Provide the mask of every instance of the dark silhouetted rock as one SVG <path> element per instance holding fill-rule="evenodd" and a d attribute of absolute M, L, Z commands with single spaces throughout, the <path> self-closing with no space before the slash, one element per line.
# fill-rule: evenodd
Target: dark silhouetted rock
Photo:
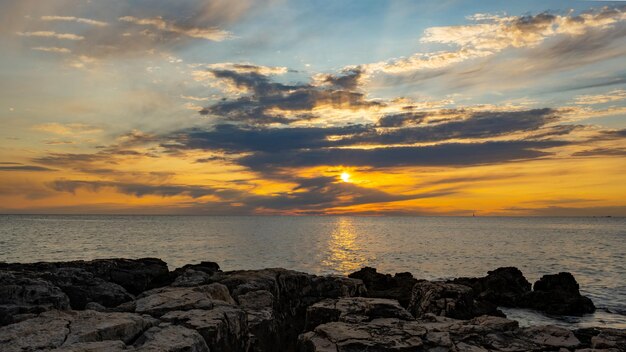
<path fill-rule="evenodd" d="M 412 288 L 418 280 L 414 278 L 411 273 L 397 273 L 393 276 L 386 274 L 378 273 L 376 269 L 371 267 L 365 267 L 347 276 L 362 280 L 367 290 L 368 297 L 385 298 L 394 299 L 400 302 L 403 307 L 408 307 L 411 297 Z"/>
<path fill-rule="evenodd" d="M 499 306 L 512 307 L 518 307 L 520 301 L 524 295 L 531 291 L 531 285 L 526 279 L 521 271 L 514 267 L 504 267 L 488 272 L 487 276 L 480 278 L 458 278 L 450 281 L 450 282 L 471 287 L 474 291 L 478 300 L 492 303 Z"/>
<path fill-rule="evenodd" d="M 565 272 L 560 273 L 552 275 L 545 275 L 533 285 L 534 290 L 524 296 L 521 306 L 538 310 L 543 311 L 549 314 L 560 315 L 569 315 L 580 316 L 584 314 L 595 312 L 595 306 L 591 300 L 587 297 L 580 295 L 579 286 L 572 274 Z"/>
<path fill-rule="evenodd" d="M 41 274 L 41 278 L 45 279 L 61 289 L 69 297 L 72 308 L 80 310 L 85 309 L 86 304 L 91 302 L 99 304 L 105 307 L 114 307 L 126 302 L 131 301 L 134 297 L 127 292 L 124 288 L 117 284 L 106 281 L 82 269 L 66 267 L 68 268 L 61 268 Z"/>
<path fill-rule="evenodd" d="M 505 316 L 493 305 L 486 304 L 483 302 L 476 302 L 474 293 L 471 287 L 458 284 L 442 282 L 438 282 L 420 281 L 413 286 L 412 297 L 408 309 L 417 318 L 421 317 L 428 313 L 459 319 L 470 319 L 479 316 L 484 315 Z"/>
<path fill-rule="evenodd" d="M 13 323 L 48 310 L 57 309 L 62 310 L 66 310 L 70 308 L 70 302 L 68 296 L 60 289 L 49 282 L 38 278 L 23 277 L 23 273 L 18 272 L 0 271 L 0 326 Z"/>
<path fill-rule="evenodd" d="M 0 263 L 0 269 L 16 271 L 29 271 L 39 273 L 54 272 L 60 268 L 75 268 L 82 269 L 105 281 L 111 282 L 120 285 L 130 293 L 134 295 L 138 294 L 149 289 L 165 286 L 171 283 L 171 277 L 166 263 L 159 259 L 155 258 L 144 258 L 140 259 L 100 259 L 89 261 L 54 262 L 48 263 L 44 262 L 23 264 L 19 263 Z"/>

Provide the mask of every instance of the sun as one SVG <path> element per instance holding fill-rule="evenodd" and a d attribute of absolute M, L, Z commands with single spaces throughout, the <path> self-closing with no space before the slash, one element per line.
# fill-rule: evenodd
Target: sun
<path fill-rule="evenodd" d="M 351 177 L 349 173 L 345 172 L 344 172 L 342 173 L 341 173 L 340 177 L 343 182 L 350 182 L 350 177 Z"/>

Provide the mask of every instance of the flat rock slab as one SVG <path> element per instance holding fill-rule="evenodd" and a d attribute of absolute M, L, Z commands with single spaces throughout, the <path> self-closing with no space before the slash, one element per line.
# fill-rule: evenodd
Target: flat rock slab
<path fill-rule="evenodd" d="M 326 299 L 312 305 L 307 309 L 306 330 L 312 330 L 317 326 L 326 323 L 338 321 L 345 322 L 363 322 L 378 318 L 397 318 L 403 320 L 414 320 L 411 314 L 400 305 L 398 301 L 394 300 L 378 298 L 354 297 L 345 297 L 337 299 Z"/>
<path fill-rule="evenodd" d="M 173 325 L 154 327 L 146 331 L 137 341 L 135 345 L 136 347 L 135 351 L 140 352 L 209 352 L 210 350 L 202 337 L 197 331 L 180 326 Z"/>
<path fill-rule="evenodd" d="M 150 327 L 156 324 L 156 320 L 151 318 L 130 313 L 104 313 L 92 311 L 69 312 L 49 311 L 41 314 L 35 318 L 0 328 L 0 350 L 4 352 L 23 351 L 28 351 L 40 349 L 51 349 L 71 346 L 75 344 L 108 341 L 118 341 L 124 344 L 131 342 Z"/>
<path fill-rule="evenodd" d="M 181 311 L 195 309 L 205 309 L 209 310 L 218 305 L 229 304 L 234 305 L 236 303 L 230 295 L 227 287 L 218 283 L 194 287 L 168 287 L 147 291 L 138 298 L 135 303 L 135 312 L 142 314 L 149 314 L 153 316 L 158 317 L 170 311 Z"/>

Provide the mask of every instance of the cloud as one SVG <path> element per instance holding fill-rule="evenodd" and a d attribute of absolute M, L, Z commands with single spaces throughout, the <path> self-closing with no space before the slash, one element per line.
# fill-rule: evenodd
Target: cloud
<path fill-rule="evenodd" d="M 69 33 L 59 33 L 52 31 L 36 31 L 32 32 L 16 32 L 17 35 L 25 37 L 33 37 L 48 38 L 52 38 L 66 40 L 79 41 L 85 39 L 83 36 Z"/>
<path fill-rule="evenodd" d="M 63 47 L 43 47 L 39 46 L 41 47 L 33 47 L 32 50 L 47 52 L 58 53 L 63 54 L 67 54 L 71 53 L 71 50 Z"/>
<path fill-rule="evenodd" d="M 563 36 L 575 37 L 584 35 L 594 30 L 604 30 L 612 27 L 622 21 L 626 20 L 626 12 L 621 8 L 611 8 L 607 7 L 597 11 L 588 12 L 577 15 L 557 15 L 545 12 L 534 15 L 518 16 L 476 15 L 469 17 L 473 24 L 452 26 L 432 27 L 426 29 L 420 41 L 424 43 L 435 43 L 456 46 L 457 50 L 445 52 L 417 53 L 407 58 L 396 59 L 385 62 L 380 62 L 363 66 L 371 73 L 377 71 L 389 73 L 406 73 L 411 71 L 440 69 L 469 60 L 487 57 L 503 51 L 509 48 L 531 48 L 543 43 L 550 37 Z"/>
<path fill-rule="evenodd" d="M 617 89 L 619 90 L 614 90 L 605 94 L 591 95 L 580 95 L 575 98 L 575 104 L 582 105 L 589 105 L 602 104 L 626 99 L 626 90 L 622 89 Z"/>
<path fill-rule="evenodd" d="M 591 149 L 578 152 L 572 154 L 572 156 L 579 157 L 589 157 L 600 156 L 602 157 L 619 156 L 621 157 L 626 156 L 626 148 L 594 148 L 596 149 Z"/>
<path fill-rule="evenodd" d="M 314 109 L 325 107 L 351 111 L 381 107 L 381 102 L 367 100 L 362 92 L 345 89 L 345 86 L 354 86 L 355 73 L 351 71 L 342 76 L 333 76 L 334 84 L 329 87 L 306 84 L 299 84 L 289 85 L 272 81 L 268 76 L 261 74 L 261 69 L 244 71 L 238 70 L 209 70 L 208 72 L 216 78 L 228 82 L 233 88 L 249 95 L 243 96 L 236 99 L 220 101 L 201 110 L 199 114 L 216 116 L 228 121 L 241 121 L 254 124 L 288 124 L 304 120 L 310 120 L 320 117 L 314 113 Z M 337 86 L 338 82 L 343 85 Z"/>
<path fill-rule="evenodd" d="M 92 192 L 96 192 L 104 188 L 115 188 L 122 193 L 133 195 L 137 197 L 142 197 L 148 195 L 155 195 L 163 197 L 170 197 L 183 195 L 193 198 L 198 198 L 219 192 L 220 191 L 211 187 L 201 186 L 177 185 L 155 185 L 99 181 L 62 180 L 58 180 L 51 183 L 50 187 L 57 191 L 74 193 L 79 189 L 85 189 Z"/>
<path fill-rule="evenodd" d="M 57 21 L 74 22 L 79 23 L 86 24 L 99 27 L 104 27 L 110 25 L 106 22 L 86 18 L 82 18 L 71 16 L 42 16 L 39 18 L 43 21 Z"/>
<path fill-rule="evenodd" d="M 12 171 L 16 171 L 39 172 L 56 171 L 56 170 L 44 167 L 32 165 L 23 165 L 19 163 L 13 163 L 3 162 L 1 163 L 0 164 L 0 172 L 5 171 L 9 172 Z"/>
<path fill-rule="evenodd" d="M 409 166 L 447 166 L 454 167 L 493 164 L 532 159 L 550 156 L 544 149 L 567 145 L 567 142 L 559 141 L 495 141 L 479 143 L 450 143 L 427 146 L 387 147 L 367 149 L 343 149 L 335 148 L 311 150 L 292 150 L 275 153 L 259 152 L 239 158 L 237 162 L 254 170 L 263 170 L 279 168 L 290 168 L 324 166 L 353 166 L 379 168 L 387 168 Z"/>
<path fill-rule="evenodd" d="M 101 128 L 81 123 L 70 123 L 66 124 L 56 123 L 46 123 L 33 126 L 32 129 L 43 132 L 61 135 L 91 134 L 103 132 Z"/>
<path fill-rule="evenodd" d="M 144 26 L 150 26 L 166 32 L 170 32 L 183 35 L 194 38 L 199 38 L 214 41 L 222 41 L 231 37 L 231 33 L 214 27 L 204 28 L 189 26 L 182 26 L 172 22 L 165 20 L 161 17 L 147 18 L 139 18 L 132 16 L 123 16 L 118 19 L 122 21 Z"/>

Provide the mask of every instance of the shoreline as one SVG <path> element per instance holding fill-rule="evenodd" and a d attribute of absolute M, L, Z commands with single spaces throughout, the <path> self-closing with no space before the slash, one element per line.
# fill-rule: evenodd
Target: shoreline
<path fill-rule="evenodd" d="M 589 298 L 580 295 L 578 283 L 569 272 L 545 275 L 532 285 L 516 267 L 498 268 L 481 277 L 437 281 L 417 280 L 411 273 L 383 274 L 368 266 L 347 276 L 330 275 L 320 276 L 280 268 L 251 270 L 222 271 L 216 262 L 189 264 L 171 271 L 162 260 L 155 258 L 137 259 L 101 259 L 88 261 L 23 263 L 0 263 L 0 351 L 46 350 L 69 351 L 319 351 L 403 351 L 560 350 L 575 351 L 589 349 L 616 351 L 626 351 L 626 330 L 597 327 L 572 330 L 555 326 L 520 327 L 518 322 L 507 318 L 498 307 L 521 308 L 556 315 L 583 315 L 595 311 L 595 306 Z"/>

